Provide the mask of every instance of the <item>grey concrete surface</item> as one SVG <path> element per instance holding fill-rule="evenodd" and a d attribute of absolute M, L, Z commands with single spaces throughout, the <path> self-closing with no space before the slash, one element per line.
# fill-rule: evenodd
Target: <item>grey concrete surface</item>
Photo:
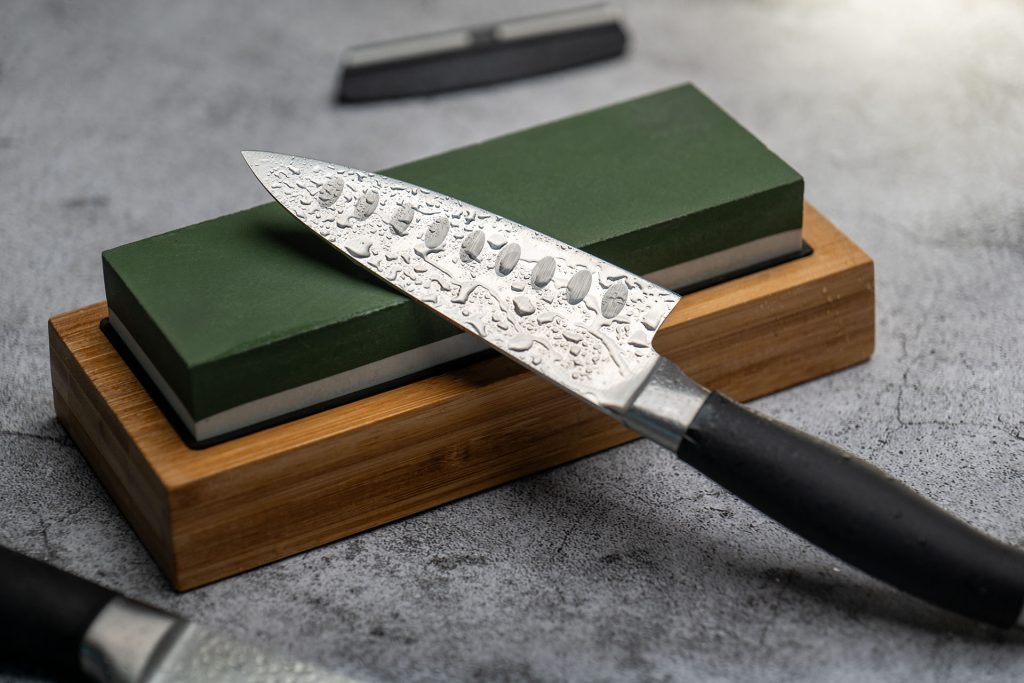
<path fill-rule="evenodd" d="M 100 250 L 267 200 L 237 153 L 245 148 L 287 151 L 370 168 L 382 167 L 686 81 L 694 81 L 805 175 L 808 197 L 876 259 L 878 346 L 871 362 L 757 402 L 758 408 L 859 452 L 986 531 L 1024 546 L 1024 64 L 1024 5 L 1011 1 L 634 2 L 623 8 L 632 40 L 626 59 L 492 88 L 422 99 L 338 109 L 327 102 L 341 48 L 354 43 L 533 11 L 545 3 L 420 2 L 156 2 L 3 0 L 0 17 L 0 543 L 207 624 L 368 680 L 995 681 L 1024 678 L 1024 639 L 948 616 L 849 569 L 744 506 L 648 442 L 637 442 L 186 594 L 174 594 L 52 415 L 45 327 L 47 316 L 102 299 Z"/>

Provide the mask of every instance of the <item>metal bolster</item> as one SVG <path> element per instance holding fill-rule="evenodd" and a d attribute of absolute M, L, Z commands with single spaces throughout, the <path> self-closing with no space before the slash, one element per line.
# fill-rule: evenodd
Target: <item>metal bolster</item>
<path fill-rule="evenodd" d="M 100 612 L 90 625 L 81 643 L 79 656 L 82 669 L 90 679 L 104 683 L 133 683 L 144 680 L 148 666 L 157 654 L 165 649 L 172 633 L 177 633 L 186 622 L 168 614 L 118 596 L 112 599 Z"/>
<path fill-rule="evenodd" d="M 625 411 L 623 417 L 625 424 L 639 433 L 674 451 L 678 451 L 683 438 L 710 392 L 687 376 L 680 368 L 670 361 L 662 357 L 657 360 L 646 381 L 635 395 Z"/>

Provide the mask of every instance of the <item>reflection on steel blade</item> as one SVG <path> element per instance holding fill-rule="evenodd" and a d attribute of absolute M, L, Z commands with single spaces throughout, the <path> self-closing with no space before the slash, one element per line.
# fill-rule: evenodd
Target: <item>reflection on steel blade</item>
<path fill-rule="evenodd" d="M 621 388 L 644 378 L 658 356 L 650 344 L 656 331 L 678 300 L 678 296 L 622 269 L 540 233 L 447 196 L 382 176 L 294 156 L 246 151 L 242 155 L 271 194 L 296 217 L 353 260 L 465 330 L 478 335 L 500 351 L 566 389 L 605 409 L 616 405 Z"/>
<path fill-rule="evenodd" d="M 353 683 L 353 679 L 328 672 L 308 664 L 267 653 L 256 646 L 231 640 L 192 624 L 187 624 L 171 642 L 164 653 L 155 656 L 147 674 L 142 677 L 145 683 Z"/>

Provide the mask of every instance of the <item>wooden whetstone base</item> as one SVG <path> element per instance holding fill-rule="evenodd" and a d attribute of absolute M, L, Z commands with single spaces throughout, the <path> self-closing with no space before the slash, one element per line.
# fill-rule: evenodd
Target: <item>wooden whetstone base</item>
<path fill-rule="evenodd" d="M 636 434 L 497 354 L 459 369 L 198 451 L 188 448 L 99 328 L 107 308 L 103 302 L 54 317 L 49 326 L 53 390 L 57 416 L 177 590 L 187 590 L 636 438 Z M 814 254 L 684 296 L 659 333 L 654 345 L 700 382 L 746 401 L 868 359 L 874 346 L 873 264 L 868 256 L 809 205 L 805 207 L 804 234 Z"/>

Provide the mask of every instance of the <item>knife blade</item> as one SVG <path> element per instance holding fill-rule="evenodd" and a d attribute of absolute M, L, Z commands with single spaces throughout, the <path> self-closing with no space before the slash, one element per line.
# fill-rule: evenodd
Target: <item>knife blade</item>
<path fill-rule="evenodd" d="M 254 645 L 235 641 L 211 630 L 158 609 L 128 599 L 101 586 L 0 546 L 0 662 L 21 667 L 27 673 L 55 677 L 61 680 L 90 680 L 108 683 L 238 683 L 284 681 L 299 683 L 352 683 L 352 679 L 265 650 Z"/>
<path fill-rule="evenodd" d="M 696 383 L 652 348 L 658 329 L 680 297 L 618 267 L 515 222 L 448 196 L 390 178 L 329 163 L 283 154 L 249 151 L 242 154 L 260 182 L 285 209 L 356 263 L 507 356 L 666 448 L 748 503 L 821 548 L 878 579 L 947 610 L 1002 627 L 1024 626 L 1024 553 L 975 530 L 877 468 L 839 448 L 766 417 Z"/>

